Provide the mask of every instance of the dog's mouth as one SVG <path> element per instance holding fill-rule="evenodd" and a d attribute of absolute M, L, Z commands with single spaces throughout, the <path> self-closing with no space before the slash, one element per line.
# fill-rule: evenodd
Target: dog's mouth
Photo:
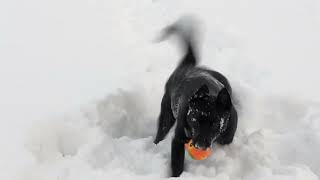
<path fill-rule="evenodd" d="M 210 149 L 214 146 L 214 141 L 196 141 L 192 140 L 191 144 L 197 149 L 201 150 L 205 150 Z"/>
<path fill-rule="evenodd" d="M 213 146 L 201 146 L 197 143 L 193 144 L 192 144 L 196 149 L 201 150 L 206 150 L 211 148 Z"/>
<path fill-rule="evenodd" d="M 198 138 L 192 138 L 192 145 L 197 149 L 201 150 L 205 150 L 209 148 L 213 148 L 214 145 L 217 139 L 219 138 L 220 134 L 216 134 L 213 138 L 202 138 L 196 137 Z"/>
<path fill-rule="evenodd" d="M 192 139 L 191 139 L 188 144 L 189 146 L 197 150 L 202 151 L 207 151 L 211 149 L 213 149 L 213 144 L 212 144 L 209 146 L 200 146 L 199 143 L 194 143 Z"/>
<path fill-rule="evenodd" d="M 217 134 L 212 138 L 201 138 L 196 134 L 194 129 L 191 128 L 190 130 L 186 128 L 184 129 L 185 133 L 188 138 L 192 140 L 191 144 L 197 149 L 202 150 L 204 150 L 208 148 L 212 148 L 217 139 L 220 135 L 221 134 Z"/>

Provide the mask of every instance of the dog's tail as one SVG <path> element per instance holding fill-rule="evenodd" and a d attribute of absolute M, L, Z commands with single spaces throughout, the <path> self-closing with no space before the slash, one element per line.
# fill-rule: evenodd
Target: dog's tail
<path fill-rule="evenodd" d="M 197 57 L 196 46 L 197 44 L 195 34 L 197 34 L 196 30 L 196 24 L 195 19 L 194 19 L 190 17 L 183 17 L 171 25 L 165 28 L 160 38 L 159 37 L 159 41 L 162 41 L 166 39 L 172 35 L 174 35 L 178 37 L 184 49 L 185 53 L 184 57 L 182 59 L 177 68 L 188 66 L 193 66 L 197 65 Z"/>

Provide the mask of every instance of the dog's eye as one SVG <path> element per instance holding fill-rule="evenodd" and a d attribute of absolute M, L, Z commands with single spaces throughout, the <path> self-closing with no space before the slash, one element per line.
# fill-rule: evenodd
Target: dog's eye
<path fill-rule="evenodd" d="M 196 122 L 198 120 L 195 118 L 191 118 L 191 122 Z"/>

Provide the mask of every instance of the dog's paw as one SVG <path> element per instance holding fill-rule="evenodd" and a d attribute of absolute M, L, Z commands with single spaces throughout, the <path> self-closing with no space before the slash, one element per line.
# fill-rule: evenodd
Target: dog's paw
<path fill-rule="evenodd" d="M 156 139 L 152 142 L 157 145 L 157 144 L 162 140 Z"/>
<path fill-rule="evenodd" d="M 153 143 L 157 145 L 159 142 L 163 140 L 165 136 L 157 134 L 156 138 L 154 139 Z"/>

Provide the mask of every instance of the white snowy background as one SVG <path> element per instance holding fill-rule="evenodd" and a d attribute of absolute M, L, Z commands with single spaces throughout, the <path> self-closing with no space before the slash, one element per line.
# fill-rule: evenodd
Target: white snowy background
<path fill-rule="evenodd" d="M 200 0 L 54 0 L 49 1 L 37 0 L 1 0 L 0 5 L 0 180 L 53 180 L 164 179 L 169 177 L 170 151 L 170 136 L 157 146 L 152 143 L 156 128 L 156 122 L 159 112 L 164 83 L 178 62 L 181 52 L 175 41 L 167 41 L 160 43 L 152 43 L 162 28 L 186 14 L 194 14 L 202 23 L 201 41 L 200 45 L 201 64 L 222 72 L 230 79 L 238 102 L 239 126 L 233 144 L 226 146 L 217 146 L 209 159 L 199 162 L 187 157 L 185 171 L 180 178 L 185 179 L 240 180 L 317 180 L 320 176 L 320 85 L 318 79 L 320 75 L 320 2 L 316 0 Z"/>

